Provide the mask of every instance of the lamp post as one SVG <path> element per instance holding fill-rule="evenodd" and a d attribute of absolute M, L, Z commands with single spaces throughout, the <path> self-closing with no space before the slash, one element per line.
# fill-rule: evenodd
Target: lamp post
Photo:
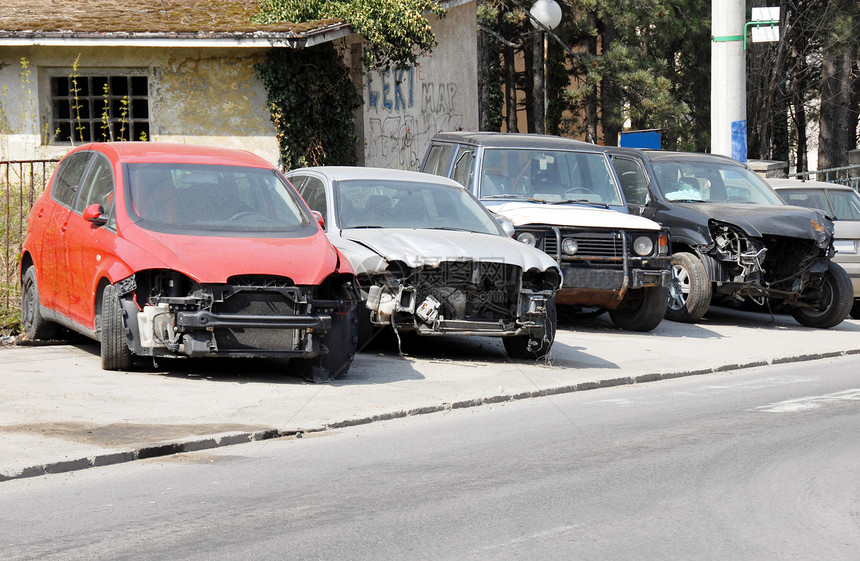
<path fill-rule="evenodd" d="M 546 129 L 546 115 L 548 102 L 545 84 L 547 73 L 547 36 L 544 28 L 552 30 L 560 24 L 562 12 L 561 7 L 553 0 L 537 0 L 529 11 L 531 22 L 534 27 L 540 30 L 539 40 L 534 41 L 533 52 L 535 62 L 542 59 L 543 67 L 542 73 L 535 71 L 533 92 L 535 115 L 535 132 L 543 134 Z M 542 104 L 536 101 L 542 98 Z"/>

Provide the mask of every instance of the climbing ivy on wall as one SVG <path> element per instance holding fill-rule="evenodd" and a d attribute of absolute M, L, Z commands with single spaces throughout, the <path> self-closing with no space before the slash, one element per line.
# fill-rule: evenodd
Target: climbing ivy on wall
<path fill-rule="evenodd" d="M 329 44 L 303 49 L 273 49 L 255 69 L 267 89 L 272 119 L 278 131 L 278 137 L 283 167 L 290 168 L 313 164 L 346 165 L 355 163 L 357 137 L 353 131 L 353 113 L 362 104 L 362 97 L 352 82 L 337 50 Z M 257 23 L 266 24 L 288 21 L 296 23 L 329 19 L 341 19 L 366 40 L 362 58 L 366 68 L 374 69 L 392 66 L 403 69 L 416 64 L 418 57 L 431 51 L 437 43 L 424 13 L 431 13 L 441 19 L 447 13 L 433 0 L 259 0 L 260 11 L 254 19 Z"/>
<path fill-rule="evenodd" d="M 361 104 L 362 100 L 336 50 L 330 43 L 308 49 L 271 49 L 263 61 L 255 66 L 256 73 L 267 89 L 271 117 L 277 131 L 282 166 L 287 169 L 312 165 L 355 165 L 358 138 L 354 132 L 353 120 L 354 112 Z"/>

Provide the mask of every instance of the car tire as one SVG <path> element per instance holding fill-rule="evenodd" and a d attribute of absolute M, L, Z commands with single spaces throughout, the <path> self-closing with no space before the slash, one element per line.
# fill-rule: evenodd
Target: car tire
<path fill-rule="evenodd" d="M 296 372 L 305 379 L 317 383 L 325 382 L 346 376 L 356 353 L 358 338 L 358 311 L 354 304 L 346 313 L 332 313 L 332 325 L 328 332 L 320 338 L 321 353 L 316 357 L 304 359 L 294 359 Z"/>
<path fill-rule="evenodd" d="M 668 287 L 655 286 L 629 291 L 619 307 L 609 310 L 609 315 L 615 325 L 628 331 L 647 332 L 651 331 L 659 325 L 666 314 L 669 294 Z"/>
<path fill-rule="evenodd" d="M 673 255 L 671 260 L 672 274 L 672 285 L 669 290 L 668 304 L 665 317 L 670 320 L 678 322 L 696 322 L 704 316 L 710 304 L 712 293 L 712 286 L 706 270 L 701 260 L 693 254 L 685 252 L 680 252 Z"/>
<path fill-rule="evenodd" d="M 21 303 L 21 323 L 23 331 L 28 340 L 49 339 L 55 336 L 58 330 L 58 325 L 45 319 L 42 315 L 35 268 L 31 266 L 27 268 L 22 278 Z"/>
<path fill-rule="evenodd" d="M 102 293 L 101 312 L 99 319 L 101 351 L 101 364 L 103 369 L 117 371 L 130 369 L 133 362 L 133 356 L 129 347 L 125 317 L 117 292 L 113 285 L 107 285 Z"/>
<path fill-rule="evenodd" d="M 850 312 L 850 316 L 854 319 L 860 319 L 860 300 L 855 300 L 851 310 Z"/>
<path fill-rule="evenodd" d="M 557 326 L 557 313 L 556 304 L 554 298 L 547 301 L 546 319 L 547 325 L 543 336 L 539 339 L 535 338 L 530 335 L 520 335 L 507 337 L 503 337 L 503 345 L 509 357 L 517 359 L 542 359 L 548 355 L 554 342 Z"/>
<path fill-rule="evenodd" d="M 364 303 L 359 303 L 356 310 L 358 319 L 357 336 L 357 349 L 361 350 L 371 343 L 377 332 L 381 329 L 372 323 L 370 317 L 370 312 Z"/>
<path fill-rule="evenodd" d="M 829 328 L 839 324 L 846 318 L 851 311 L 854 304 L 853 286 L 849 276 L 842 267 L 833 262 L 828 262 L 828 270 L 824 275 L 822 288 L 823 292 L 822 305 L 819 309 L 809 308 L 797 308 L 792 311 L 792 315 L 802 326 L 817 328 Z"/>

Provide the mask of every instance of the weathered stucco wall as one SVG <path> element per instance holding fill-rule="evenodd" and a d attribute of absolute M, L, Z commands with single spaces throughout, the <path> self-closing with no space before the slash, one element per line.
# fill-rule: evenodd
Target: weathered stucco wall
<path fill-rule="evenodd" d="M 0 159 L 25 159 L 55 157 L 65 154 L 72 145 L 51 140 L 47 126 L 50 109 L 49 76 L 53 71 L 70 75 L 75 58 L 80 54 L 78 74 L 83 75 L 128 70 L 148 76 L 150 140 L 210 144 L 247 149 L 276 164 L 279 158 L 276 132 L 269 116 L 265 88 L 254 75 L 253 64 L 263 58 L 266 50 L 257 48 L 5 47 L 0 50 Z M 434 52 L 406 71 L 387 70 L 364 73 L 359 58 L 360 38 L 354 35 L 341 43 L 356 84 L 361 88 L 364 102 L 356 117 L 355 127 L 364 144 L 359 149 L 359 162 L 366 165 L 415 170 L 432 135 L 440 131 L 478 129 L 475 2 L 468 2 L 450 9 L 446 18 L 432 22 L 438 45 Z M 29 61 L 29 73 L 22 72 L 20 59 Z"/>
<path fill-rule="evenodd" d="M 279 154 L 274 129 L 267 108 L 265 87 L 254 76 L 253 65 L 265 55 L 263 50 L 250 49 L 116 48 L 3 48 L 0 52 L 0 132 L 4 133 L 0 146 L 0 158 L 21 159 L 62 155 L 70 148 L 71 144 L 46 141 L 46 126 L 50 106 L 48 95 L 48 73 L 64 69 L 71 75 L 74 60 L 80 52 L 78 75 L 128 70 L 142 71 L 149 79 L 150 140 L 187 143 L 212 144 L 247 149 L 275 163 Z M 22 79 L 21 57 L 29 61 L 29 80 Z"/>
<path fill-rule="evenodd" d="M 469 3 L 450 9 L 447 18 L 433 22 L 433 30 L 439 44 L 430 56 L 422 57 L 418 65 L 405 71 L 390 70 L 367 72 L 363 77 L 363 114 L 360 119 L 365 141 L 364 165 L 401 169 L 416 169 L 431 137 L 437 132 L 459 130 L 478 130 L 477 78 L 476 2 Z"/>

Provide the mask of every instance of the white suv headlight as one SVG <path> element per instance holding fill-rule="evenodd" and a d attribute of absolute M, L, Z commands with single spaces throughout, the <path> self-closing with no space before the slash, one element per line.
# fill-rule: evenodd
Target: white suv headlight
<path fill-rule="evenodd" d="M 640 256 L 647 256 L 652 254 L 654 246 L 653 241 L 649 237 L 645 236 L 638 236 L 634 241 L 633 248 L 636 254 Z"/>
<path fill-rule="evenodd" d="M 578 244 L 576 240 L 572 238 L 565 238 L 562 243 L 562 252 L 568 255 L 573 255 L 577 253 L 578 249 Z"/>

